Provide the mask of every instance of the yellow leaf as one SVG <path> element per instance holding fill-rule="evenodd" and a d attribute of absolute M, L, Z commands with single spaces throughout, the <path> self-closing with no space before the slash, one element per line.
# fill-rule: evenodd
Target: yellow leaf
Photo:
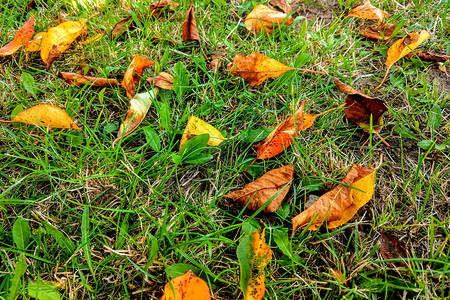
<path fill-rule="evenodd" d="M 197 135 L 208 133 L 210 136 L 208 143 L 208 145 L 213 146 L 217 146 L 225 140 L 222 134 L 215 128 L 211 125 L 198 118 L 194 116 L 190 116 L 187 124 L 182 136 L 180 143 L 180 149 L 188 140 Z"/>
<path fill-rule="evenodd" d="M 248 30 L 254 34 L 258 34 L 261 30 L 265 30 L 269 33 L 273 33 L 273 28 L 284 23 L 284 24 L 289 25 L 293 24 L 293 20 L 292 16 L 288 16 L 284 13 L 273 10 L 268 7 L 264 5 L 256 5 L 250 14 L 246 17 L 245 22 L 245 26 Z"/>
<path fill-rule="evenodd" d="M 47 32 L 39 32 L 41 33 L 37 33 L 33 38 L 24 48 L 25 51 L 31 52 L 40 51 L 41 49 L 42 42 L 44 38 L 47 34 Z"/>
<path fill-rule="evenodd" d="M 87 19 L 80 19 L 76 21 L 70 21 L 64 22 L 55 27 L 50 28 L 47 33 L 47 34 L 43 36 L 41 47 L 41 57 L 45 64 L 48 69 L 53 61 L 62 54 L 79 35 L 85 31 Z"/>
<path fill-rule="evenodd" d="M 58 107 L 48 104 L 41 104 L 36 106 L 32 107 L 27 110 L 23 111 L 16 115 L 12 122 L 17 122 L 39 126 L 51 128 L 55 128 L 72 129 L 81 130 L 81 128 L 76 125 L 66 112 Z"/>
<path fill-rule="evenodd" d="M 184 274 L 172 279 L 171 284 L 167 283 L 164 289 L 164 294 L 160 300 L 211 300 L 210 292 L 209 288 L 205 281 L 198 277 L 190 270 Z"/>
<path fill-rule="evenodd" d="M 322 223 L 329 229 L 341 226 L 350 220 L 362 206 L 366 204 L 371 198 L 373 194 L 375 178 L 374 176 L 375 170 L 371 169 L 366 169 L 358 165 L 354 165 L 342 182 L 347 185 L 351 186 L 352 188 L 346 186 L 340 185 L 323 195 L 309 208 L 293 218 L 293 233 L 299 227 L 301 228 L 306 227 L 312 220 L 311 224 L 307 230 L 316 230 Z"/>

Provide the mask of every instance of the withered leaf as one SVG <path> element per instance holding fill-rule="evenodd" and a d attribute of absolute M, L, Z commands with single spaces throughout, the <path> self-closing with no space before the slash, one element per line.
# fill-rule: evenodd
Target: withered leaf
<path fill-rule="evenodd" d="M 157 1 L 150 4 L 150 11 L 160 8 L 165 8 L 163 7 L 169 6 L 169 8 L 173 10 L 174 9 L 180 5 L 182 4 L 180 3 L 178 3 L 171 0 L 159 0 L 161 1 Z"/>
<path fill-rule="evenodd" d="M 34 30 L 35 16 L 33 15 L 18 31 L 15 36 L 13 40 L 9 43 L 1 48 L 0 49 L 0 57 L 7 56 L 13 54 L 23 46 L 26 46 L 31 39 L 34 33 Z"/>
<path fill-rule="evenodd" d="M 202 43 L 201 42 L 198 31 L 194 13 L 194 9 L 192 4 L 192 0 L 190 2 L 190 6 L 187 12 L 184 23 L 183 24 L 183 32 L 182 36 L 184 41 L 196 41 L 200 44 Z"/>
<path fill-rule="evenodd" d="M 361 26 L 359 30 L 360 34 L 370 39 L 376 40 L 380 40 L 385 41 L 390 39 L 393 33 L 397 27 L 397 25 L 393 24 L 386 23 L 376 27 L 372 26 Z"/>
<path fill-rule="evenodd" d="M 288 0 L 272 0 L 268 3 L 272 6 L 277 7 L 282 10 L 285 14 L 290 14 L 288 13 L 292 12 L 292 8 L 291 7 L 287 1 Z"/>
<path fill-rule="evenodd" d="M 290 15 L 289 17 L 284 13 L 273 10 L 268 7 L 264 5 L 256 5 L 252 11 L 246 18 L 244 22 L 247 29 L 251 32 L 256 35 L 263 30 L 270 34 L 273 32 L 274 27 L 279 26 L 284 24 L 289 25 L 293 24 L 293 19 Z"/>
<path fill-rule="evenodd" d="M 422 60 L 427 61 L 444 62 L 450 60 L 450 55 L 441 54 L 428 51 L 414 51 L 404 56 L 409 58 L 417 56 L 418 57 Z"/>
<path fill-rule="evenodd" d="M 126 90 L 128 98 L 133 98 L 135 93 L 136 85 L 139 81 L 142 75 L 144 70 L 148 67 L 152 66 L 155 63 L 151 61 L 136 54 L 126 71 L 124 78 L 121 84 Z"/>
<path fill-rule="evenodd" d="M 378 20 L 378 24 L 380 25 L 384 19 L 388 17 L 388 13 L 380 9 L 375 7 L 371 4 L 369 0 L 362 0 L 358 5 L 354 6 L 350 12 L 348 13 L 347 17 L 355 17 L 365 19 L 373 19 Z"/>
<path fill-rule="evenodd" d="M 220 53 L 215 53 L 212 55 L 212 59 L 209 66 L 210 70 L 214 70 L 214 72 L 217 72 L 221 65 L 223 59 L 226 55 L 226 53 L 222 53 L 218 52 Z"/>
<path fill-rule="evenodd" d="M 308 230 L 317 230 L 322 223 L 329 229 L 341 226 L 350 220 L 362 206 L 366 204 L 371 198 L 373 194 L 375 178 L 374 176 L 375 170 L 371 169 L 367 169 L 358 165 L 354 165 L 342 182 L 352 188 L 343 185 L 339 185 L 332 190 L 323 195 L 311 206 L 300 214 L 293 218 L 293 233 L 299 228 L 305 227 L 312 221 L 311 225 L 308 228 Z"/>
<path fill-rule="evenodd" d="M 62 79 L 68 84 L 81 86 L 82 85 L 89 85 L 93 86 L 108 87 L 120 85 L 116 79 L 101 78 L 86 76 L 82 75 L 82 74 L 66 72 L 60 72 L 56 75 Z"/>
<path fill-rule="evenodd" d="M 234 191 L 224 195 L 224 198 L 237 201 L 243 205 L 248 204 L 247 208 L 253 210 L 257 210 L 282 189 L 284 190 L 266 206 L 263 211 L 266 213 L 270 213 L 275 211 L 280 207 L 290 188 L 293 178 L 293 169 L 292 165 L 287 165 L 282 167 L 269 171 L 256 180 L 245 185 L 242 190 Z"/>
<path fill-rule="evenodd" d="M 164 294 L 161 299 L 162 300 L 209 300 L 211 299 L 209 287 L 204 280 L 198 277 L 190 270 L 183 275 L 176 277 L 171 280 L 171 284 L 167 283 L 164 289 Z"/>
<path fill-rule="evenodd" d="M 160 88 L 174 91 L 173 82 L 174 84 L 174 77 L 171 75 L 165 72 L 162 72 L 157 75 L 157 76 L 153 78 L 151 77 L 147 78 L 147 81 L 156 86 Z"/>
<path fill-rule="evenodd" d="M 379 241 L 380 247 L 380 253 L 384 259 L 389 259 L 408 258 L 407 254 L 406 247 L 403 242 L 392 236 L 387 234 L 382 233 Z M 402 267 L 406 268 L 408 266 L 402 261 L 397 262 L 386 262 L 391 267 Z"/>

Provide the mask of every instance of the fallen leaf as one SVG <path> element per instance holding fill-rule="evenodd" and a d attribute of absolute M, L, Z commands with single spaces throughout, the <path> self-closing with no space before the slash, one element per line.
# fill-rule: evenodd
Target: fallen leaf
<path fill-rule="evenodd" d="M 180 5 L 182 4 L 180 3 L 174 2 L 171 0 L 159 0 L 161 1 L 157 1 L 150 4 L 150 10 L 153 10 L 159 8 L 163 8 L 167 6 L 169 6 L 169 8 L 173 10 L 174 9 Z"/>
<path fill-rule="evenodd" d="M 24 50 L 29 52 L 33 52 L 40 51 L 43 38 L 47 35 L 47 32 L 39 32 L 41 33 L 37 33 L 29 43 L 24 46 Z"/>
<path fill-rule="evenodd" d="M 1 121 L 4 122 L 16 122 L 34 125 L 49 128 L 54 128 L 71 129 L 82 130 L 74 122 L 66 112 L 58 107 L 48 104 L 42 104 L 32 107 L 17 114 L 12 121 Z"/>
<path fill-rule="evenodd" d="M 426 61 L 445 62 L 449 60 L 450 60 L 450 55 L 441 54 L 428 51 L 414 51 L 404 56 L 409 58 L 412 57 L 418 57 L 422 60 Z"/>
<path fill-rule="evenodd" d="M 160 72 L 156 77 L 152 78 L 153 77 L 147 78 L 147 81 L 156 86 L 160 88 L 174 91 L 173 82 L 174 84 L 174 77 L 171 75 L 165 72 Z"/>
<path fill-rule="evenodd" d="M 299 228 L 305 227 L 312 221 L 311 225 L 308 228 L 308 230 L 317 230 L 322 223 L 329 229 L 341 226 L 350 220 L 362 206 L 366 204 L 371 198 L 374 192 L 375 170 L 371 169 L 367 169 L 358 165 L 354 165 L 342 182 L 343 183 L 352 187 L 352 188 L 343 185 L 339 185 L 332 190 L 321 196 L 312 206 L 293 218 L 293 233 Z"/>
<path fill-rule="evenodd" d="M 56 75 L 67 83 L 73 85 L 79 85 L 77 86 L 86 85 L 106 87 L 116 86 L 120 84 L 118 82 L 116 79 L 100 78 L 87 76 L 81 75 L 83 74 L 64 72 L 60 72 Z"/>
<path fill-rule="evenodd" d="M 371 4 L 369 0 L 362 0 L 359 4 L 353 7 L 351 11 L 347 14 L 347 17 L 355 17 L 365 19 L 373 19 L 378 20 L 378 24 L 380 25 L 384 19 L 388 17 L 388 13 L 380 9 L 375 7 Z"/>
<path fill-rule="evenodd" d="M 263 211 L 266 213 L 271 213 L 276 211 L 280 207 L 290 188 L 293 178 L 293 169 L 292 165 L 288 165 L 269 171 L 256 180 L 245 185 L 242 190 L 234 191 L 224 195 L 224 198 L 236 201 L 244 205 L 248 204 L 247 208 L 251 210 L 257 210 L 265 204 L 270 199 L 282 190 L 282 192 L 265 207 Z"/>
<path fill-rule="evenodd" d="M 141 123 L 145 117 L 148 111 L 153 100 L 156 96 L 158 89 L 153 89 L 149 94 L 149 92 L 137 94 L 130 101 L 130 107 L 127 113 L 126 119 L 121 125 L 116 139 L 113 142 L 112 147 L 113 149 L 117 141 L 133 132 Z"/>
<path fill-rule="evenodd" d="M 290 14 L 288 13 L 292 12 L 292 8 L 291 7 L 287 1 L 288 0 L 272 0 L 268 3 L 272 6 L 277 7 L 282 10 L 285 14 Z"/>
<path fill-rule="evenodd" d="M 380 249 L 381 256 L 385 259 L 389 259 L 408 258 L 407 254 L 406 247 L 403 242 L 392 236 L 387 234 L 382 233 L 379 241 Z M 391 267 L 401 267 L 405 268 L 408 266 L 402 260 L 398 262 L 386 262 Z"/>
<path fill-rule="evenodd" d="M 61 24 L 55 27 L 49 29 L 46 35 L 43 35 L 40 50 L 41 48 L 41 57 L 45 64 L 47 69 L 51 66 L 52 62 L 63 53 L 78 36 L 83 33 L 86 27 L 87 19 L 81 19 L 76 21 L 68 21 Z"/>
<path fill-rule="evenodd" d="M 99 33 L 94 36 L 87 39 L 83 42 L 86 45 L 92 45 L 98 42 L 104 35 L 103 33 Z"/>
<path fill-rule="evenodd" d="M 255 230 L 250 233 L 244 233 L 237 249 L 237 254 L 240 265 L 240 284 L 244 294 L 244 300 L 261 300 L 265 293 L 265 279 L 264 268 L 269 263 L 272 258 L 272 251 L 266 243 L 264 237 L 265 231 L 264 228 L 260 234 L 259 230 Z"/>
<path fill-rule="evenodd" d="M 210 292 L 209 288 L 205 281 L 198 277 L 190 270 L 183 275 L 176 277 L 171 280 L 171 284 L 167 283 L 164 289 L 164 294 L 161 299 L 162 300 L 211 300 Z"/>
<path fill-rule="evenodd" d="M 182 36 L 184 41 L 193 41 L 191 40 L 197 41 L 201 45 L 201 41 L 199 35 L 195 18 L 194 13 L 194 9 L 192 4 L 192 0 L 190 2 L 190 6 L 187 12 L 184 23 L 183 24 L 183 32 Z"/>
<path fill-rule="evenodd" d="M 423 30 L 418 33 L 409 33 L 404 37 L 393 44 L 388 50 L 388 56 L 386 61 L 387 69 L 383 79 L 379 86 L 377 88 L 381 86 L 384 82 L 391 67 L 394 63 L 412 51 L 430 37 L 430 35 L 427 31 Z"/>
<path fill-rule="evenodd" d="M 115 25 L 111 31 L 111 35 L 113 39 L 120 35 L 121 34 L 126 30 L 129 29 L 136 28 L 136 24 L 133 19 L 134 18 L 130 16 L 122 20 L 115 24 Z M 139 20 L 140 18 L 140 16 L 136 16 L 138 17 Z"/>
<path fill-rule="evenodd" d="M 222 134 L 215 128 L 211 125 L 198 118 L 194 116 L 190 116 L 180 142 L 180 148 L 190 139 L 195 136 L 202 134 L 208 133 L 210 137 L 207 144 L 211 146 L 217 146 L 225 140 Z"/>
<path fill-rule="evenodd" d="M 226 56 L 226 53 L 224 53 L 218 52 L 220 53 L 215 53 L 212 55 L 212 59 L 209 66 L 210 70 L 214 70 L 214 72 L 217 72 L 220 67 L 224 57 Z"/>
<path fill-rule="evenodd" d="M 152 66 L 155 63 L 151 61 L 136 54 L 129 66 L 124 76 L 124 78 L 121 84 L 126 90 L 128 98 L 133 98 L 135 91 L 136 85 L 139 81 L 142 75 L 144 70 L 148 67 Z"/>
<path fill-rule="evenodd" d="M 348 94 L 346 101 L 344 112 L 348 120 L 358 125 L 367 132 L 369 132 L 371 115 L 372 117 L 372 125 L 373 133 L 378 134 L 382 128 L 383 120 L 382 116 L 388 109 L 384 103 L 384 101 L 377 98 L 373 98 L 359 92 L 338 80 L 334 82 L 342 92 Z"/>
<path fill-rule="evenodd" d="M 386 23 L 376 27 L 370 26 L 361 26 L 359 30 L 360 34 L 370 39 L 376 40 L 380 40 L 385 41 L 390 39 L 393 33 L 397 27 L 397 25 L 393 24 Z"/>
<path fill-rule="evenodd" d="M 26 46 L 31 39 L 34 33 L 35 16 L 33 15 L 18 31 L 15 36 L 13 40 L 9 43 L 1 48 L 0 49 L 0 57 L 11 55 L 21 48 L 22 46 Z"/>
<path fill-rule="evenodd" d="M 330 268 L 330 270 L 331 276 L 335 278 L 339 283 L 347 285 L 346 284 L 345 276 L 339 271 L 340 270 L 334 268 Z"/>
<path fill-rule="evenodd" d="M 268 7 L 264 5 L 256 5 L 255 7 L 246 18 L 244 22 L 247 29 L 251 32 L 256 35 L 263 30 L 270 34 L 273 32 L 273 28 L 280 25 L 291 25 L 294 21 L 292 17 L 280 12 L 273 10 Z"/>
<path fill-rule="evenodd" d="M 24 9 L 24 14 L 26 14 L 32 10 L 33 9 L 37 9 L 37 6 L 34 0 L 30 0 Z"/>

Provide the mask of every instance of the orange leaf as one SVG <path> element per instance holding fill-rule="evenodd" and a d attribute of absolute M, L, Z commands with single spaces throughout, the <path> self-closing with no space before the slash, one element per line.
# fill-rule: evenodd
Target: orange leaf
<path fill-rule="evenodd" d="M 62 23 L 55 27 L 49 29 L 46 35 L 43 35 L 41 46 L 41 57 L 45 64 L 47 69 L 51 66 L 52 62 L 63 53 L 78 36 L 83 33 L 86 27 L 87 19 L 82 19 L 75 21 L 69 21 Z"/>
<path fill-rule="evenodd" d="M 101 78 L 86 76 L 76 73 L 62 72 L 60 72 L 56 75 L 67 83 L 73 85 L 79 85 L 77 86 L 86 85 L 106 87 L 116 86 L 119 85 L 119 84 L 116 79 Z"/>
<path fill-rule="evenodd" d="M 271 0 L 269 3 L 270 5 L 275 6 L 282 10 L 284 13 L 288 14 L 293 11 L 292 10 L 292 9 L 288 2 L 285 0 Z"/>
<path fill-rule="evenodd" d="M 183 26 L 183 40 L 185 41 L 189 41 L 194 40 L 201 44 L 201 41 L 199 35 L 195 18 L 194 13 L 194 9 L 192 4 L 192 0 L 191 0 L 189 9 L 188 9 Z"/>
<path fill-rule="evenodd" d="M 234 59 L 232 63 L 228 64 L 228 69 L 232 74 L 240 77 L 244 79 L 252 86 L 259 85 L 267 79 L 270 78 L 276 78 L 288 71 L 296 69 L 287 66 L 273 59 L 258 53 L 253 52 L 246 57 L 239 53 Z"/>
<path fill-rule="evenodd" d="M 129 66 L 124 76 L 124 78 L 121 84 L 126 90 L 128 98 L 133 98 L 135 91 L 135 86 L 139 81 L 142 75 L 144 70 L 148 67 L 152 66 L 155 63 L 151 61 L 136 54 Z"/>
<path fill-rule="evenodd" d="M 190 270 L 184 274 L 172 279 L 171 284 L 167 283 L 164 289 L 164 294 L 160 300 L 211 300 L 210 292 L 209 288 L 205 281 L 198 277 Z"/>
<path fill-rule="evenodd" d="M 165 72 L 160 72 L 156 77 L 152 78 L 147 78 L 147 81 L 156 86 L 160 88 L 174 91 L 173 82 L 174 84 L 174 77 L 171 75 Z"/>
<path fill-rule="evenodd" d="M 354 6 L 350 12 L 348 13 L 347 17 L 355 17 L 365 19 L 373 19 L 378 20 L 378 24 L 380 25 L 383 20 L 388 17 L 388 13 L 380 9 L 375 7 L 371 4 L 369 0 L 362 0 L 358 5 Z"/>
<path fill-rule="evenodd" d="M 58 107 L 48 104 L 40 104 L 23 111 L 16 115 L 12 122 L 17 122 L 39 126 L 51 128 L 55 128 L 72 129 L 81 130 L 81 128 L 76 125 L 66 112 Z"/>
<path fill-rule="evenodd" d="M 275 212 L 281 205 L 291 185 L 293 177 L 293 169 L 292 165 L 287 165 L 282 167 L 269 171 L 253 182 L 246 184 L 242 190 L 234 191 L 224 195 L 224 198 L 237 201 L 243 205 L 248 204 L 247 209 L 256 210 L 262 206 L 270 199 L 283 189 L 283 191 L 266 206 L 263 211 L 267 213 Z"/>
<path fill-rule="evenodd" d="M 279 12 L 275 11 L 264 5 L 256 5 L 255 7 L 245 19 L 245 27 L 251 32 L 256 35 L 263 30 L 270 34 L 273 32 L 273 28 L 280 25 L 284 24 L 289 25 L 293 24 L 293 19 L 290 15 L 289 17 L 284 13 Z"/>
<path fill-rule="evenodd" d="M 323 195 L 309 208 L 293 218 L 293 234 L 298 227 L 302 228 L 305 227 L 312 221 L 311 225 L 308 228 L 308 230 L 316 230 L 323 223 L 329 229 L 341 226 L 350 220 L 362 206 L 366 204 L 372 197 L 374 190 L 374 176 L 375 170 L 371 169 L 366 169 L 358 165 L 354 165 L 342 182 L 347 185 L 352 186 L 352 188 L 346 186 L 340 185 Z"/>
<path fill-rule="evenodd" d="M 1 48 L 0 49 L 0 57 L 5 56 L 11 55 L 12 54 L 28 43 L 32 37 L 33 33 L 34 35 L 34 30 L 35 16 L 33 15 L 18 31 L 15 36 L 13 40 L 9 43 Z"/>
<path fill-rule="evenodd" d="M 41 33 L 37 33 L 29 43 L 25 45 L 24 50 L 30 52 L 40 51 L 41 49 L 41 47 L 42 41 L 47 34 L 47 32 L 39 32 Z"/>

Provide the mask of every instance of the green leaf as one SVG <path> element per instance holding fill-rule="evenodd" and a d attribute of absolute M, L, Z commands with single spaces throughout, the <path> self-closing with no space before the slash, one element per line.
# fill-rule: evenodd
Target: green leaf
<path fill-rule="evenodd" d="M 413 132 L 405 126 L 403 125 L 399 125 L 401 126 L 395 126 L 394 131 L 402 137 L 405 138 L 409 138 L 417 140 L 419 140 Z"/>
<path fill-rule="evenodd" d="M 425 150 L 429 150 L 434 144 L 434 142 L 430 140 L 423 140 L 419 142 L 418 143 L 417 145 L 421 148 Z"/>
<path fill-rule="evenodd" d="M 431 128 L 435 130 L 438 130 L 442 120 L 442 111 L 439 105 L 438 104 L 434 104 L 430 111 L 429 116 L 429 120 Z"/>
<path fill-rule="evenodd" d="M 14 242 L 19 249 L 24 251 L 28 246 L 29 244 L 29 240 L 31 236 L 31 231 L 29 225 L 29 223 L 20 217 L 18 218 L 17 218 L 13 226 L 12 233 Z"/>
<path fill-rule="evenodd" d="M 191 270 L 195 273 L 193 274 L 199 275 L 200 271 L 200 269 L 195 266 L 188 264 L 179 263 L 170 266 L 165 269 L 166 275 L 172 278 L 174 278 L 180 276 L 186 273 L 187 271 Z"/>
<path fill-rule="evenodd" d="M 301 261 L 300 257 L 293 252 L 292 245 L 289 240 L 287 232 L 282 230 L 274 229 L 273 233 L 274 239 L 275 242 L 280 250 L 292 260 L 297 263 L 301 263 Z"/>
<path fill-rule="evenodd" d="M 34 79 L 33 76 L 28 73 L 24 72 L 22 72 L 22 79 L 25 90 L 31 94 L 31 96 L 37 100 L 37 95 L 36 93 L 38 90 Z"/>
<path fill-rule="evenodd" d="M 84 255 L 90 270 L 92 274 L 94 273 L 93 266 L 92 267 L 91 253 L 89 235 L 89 228 L 90 224 L 89 213 L 89 208 L 85 207 L 83 211 L 82 217 L 81 230 L 82 235 L 81 239 Z"/>
<path fill-rule="evenodd" d="M 46 222 L 45 226 L 47 233 L 48 233 L 54 238 L 61 248 L 63 248 L 68 255 L 72 255 L 74 253 L 75 249 L 75 244 L 70 240 L 61 232 L 56 229 L 51 225 L 47 223 Z"/>
<path fill-rule="evenodd" d="M 253 238 L 252 233 L 260 228 L 258 223 L 248 222 L 250 223 L 244 223 L 241 229 L 241 236 L 239 244 L 237 248 L 237 256 L 239 261 L 240 267 L 240 284 L 244 294 L 246 294 L 248 285 L 248 280 L 249 282 L 252 267 L 250 262 L 253 256 L 252 251 L 251 243 Z"/>
<path fill-rule="evenodd" d="M 24 108 L 23 106 L 19 104 L 13 110 L 11 114 L 11 120 L 13 120 L 17 115 L 18 114 L 24 110 Z M 15 128 L 19 128 L 25 126 L 25 124 L 17 122 L 13 122 L 12 124 Z"/>
<path fill-rule="evenodd" d="M 190 89 L 189 84 L 189 80 L 188 73 L 185 66 L 182 62 L 178 62 L 174 67 L 173 69 L 174 75 L 174 81 L 173 85 L 176 96 L 177 94 L 178 102 L 181 102 L 183 94 Z"/>
<path fill-rule="evenodd" d="M 226 1 L 224 0 L 212 0 L 212 2 L 220 6 L 226 6 L 228 5 Z"/>
<path fill-rule="evenodd" d="M 190 164 L 201 164 L 211 160 L 213 157 L 211 154 L 201 153 L 208 147 L 206 147 L 209 140 L 209 134 L 200 134 L 188 140 L 181 148 L 177 156 L 180 157 L 182 162 Z M 171 158 L 176 163 L 180 163 L 176 155 Z"/>
<path fill-rule="evenodd" d="M 213 156 L 209 154 L 206 154 L 200 153 L 196 158 L 192 159 L 188 159 L 184 160 L 184 163 L 189 164 L 202 164 L 207 162 L 213 159 Z"/>
<path fill-rule="evenodd" d="M 311 61 L 312 57 L 310 53 L 302 53 L 295 59 L 294 66 L 296 68 L 300 68 L 306 64 L 307 62 Z"/>
<path fill-rule="evenodd" d="M 39 300 L 59 300 L 61 299 L 61 295 L 59 291 L 57 286 L 52 282 L 38 279 L 39 280 L 33 281 L 34 280 L 29 281 L 27 288 L 28 290 L 28 295 Z"/>
<path fill-rule="evenodd" d="M 247 143 L 255 143 L 260 141 L 266 138 L 273 130 L 273 128 L 258 128 L 260 129 L 256 129 L 252 130 L 252 129 L 246 131 L 243 136 L 244 136 L 243 141 Z"/>
<path fill-rule="evenodd" d="M 160 122 L 161 126 L 167 131 L 171 133 L 172 129 L 170 125 L 171 122 L 170 105 L 168 101 L 159 102 L 155 100 L 154 103 L 158 114 L 160 119 Z M 164 91 L 163 91 L 159 93 L 161 94 L 159 95 L 164 95 Z"/>
<path fill-rule="evenodd" d="M 8 295 L 6 299 L 9 300 L 15 300 L 17 297 L 22 286 L 22 283 L 21 278 L 25 273 L 27 269 L 28 266 L 26 262 L 25 257 L 22 253 L 17 260 L 13 278 L 10 279 L 10 286 Z"/>
<path fill-rule="evenodd" d="M 146 140 L 149 146 L 153 149 L 158 152 L 161 150 L 161 142 L 159 137 L 156 131 L 150 126 L 145 126 L 147 127 L 143 127 L 144 135 L 145 133 Z"/>

